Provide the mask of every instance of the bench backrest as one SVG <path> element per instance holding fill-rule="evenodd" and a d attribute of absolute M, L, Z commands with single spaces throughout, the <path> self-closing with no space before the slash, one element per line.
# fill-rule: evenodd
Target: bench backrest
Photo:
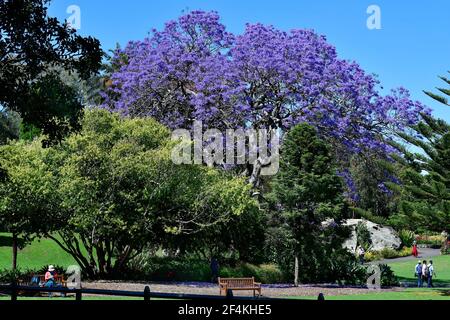
<path fill-rule="evenodd" d="M 63 275 L 56 275 L 54 278 L 55 282 L 58 283 L 63 283 L 64 281 L 65 280 Z M 38 275 L 39 278 L 41 283 L 45 282 L 45 275 Z"/>
<path fill-rule="evenodd" d="M 255 283 L 254 277 L 250 278 L 219 278 L 218 280 L 220 284 L 225 284 L 230 288 L 234 287 L 237 288 L 253 287 Z"/>

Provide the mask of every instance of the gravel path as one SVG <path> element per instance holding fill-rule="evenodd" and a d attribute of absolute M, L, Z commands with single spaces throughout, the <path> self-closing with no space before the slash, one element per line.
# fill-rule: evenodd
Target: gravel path
<path fill-rule="evenodd" d="M 147 284 L 153 292 L 172 293 L 199 294 L 208 295 L 219 295 L 219 289 L 217 285 L 208 283 L 135 283 L 111 281 L 96 281 L 82 284 L 84 288 L 114 290 L 137 291 L 143 292 Z M 264 297 L 270 297 L 274 298 L 281 297 L 304 296 L 317 296 L 322 292 L 325 296 L 346 295 L 361 294 L 373 292 L 373 290 L 369 290 L 364 288 L 350 287 L 325 286 L 321 285 L 303 285 L 296 287 L 289 285 L 262 285 L 262 293 Z M 234 291 L 235 296 L 252 296 L 252 291 Z M 403 288 L 393 288 L 391 289 L 383 289 L 383 291 L 401 291 Z"/>

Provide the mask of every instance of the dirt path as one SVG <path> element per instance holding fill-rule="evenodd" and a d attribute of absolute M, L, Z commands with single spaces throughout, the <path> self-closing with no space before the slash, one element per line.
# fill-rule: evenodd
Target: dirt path
<path fill-rule="evenodd" d="M 83 287 L 93 289 L 121 290 L 130 291 L 138 291 L 143 292 L 147 284 L 153 292 L 172 293 L 198 294 L 207 295 L 219 295 L 219 290 L 217 285 L 208 283 L 136 283 L 123 282 L 100 281 L 96 282 L 84 283 Z M 310 296 L 314 297 L 322 293 L 326 296 L 362 294 L 373 292 L 373 290 L 358 288 L 315 285 L 303 285 L 299 287 L 295 287 L 290 285 L 262 285 L 262 293 L 264 297 L 270 297 L 275 298 L 299 296 Z M 237 296 L 251 296 L 253 292 L 240 292 L 238 291 L 233 293 Z M 383 291 L 401 291 L 401 288 L 393 288 L 391 289 L 383 289 Z"/>

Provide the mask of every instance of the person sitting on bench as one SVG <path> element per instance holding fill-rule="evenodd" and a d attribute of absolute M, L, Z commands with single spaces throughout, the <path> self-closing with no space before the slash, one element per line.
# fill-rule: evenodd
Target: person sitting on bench
<path fill-rule="evenodd" d="M 55 269 L 53 265 L 48 266 L 48 270 L 45 275 L 45 279 L 44 277 L 45 282 L 44 287 L 49 288 L 62 288 L 62 285 L 56 283 L 57 274 Z M 52 297 L 52 292 L 49 292 L 49 297 Z M 66 295 L 63 293 L 60 295 L 64 297 Z"/>

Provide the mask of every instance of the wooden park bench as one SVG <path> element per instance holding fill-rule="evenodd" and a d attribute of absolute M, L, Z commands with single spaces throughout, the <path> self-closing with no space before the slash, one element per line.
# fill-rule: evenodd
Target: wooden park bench
<path fill-rule="evenodd" d="M 221 296 L 223 292 L 225 296 L 228 290 L 244 290 L 253 291 L 254 297 L 257 291 L 259 296 L 261 296 L 261 283 L 256 283 L 254 277 L 251 278 L 218 278 L 218 280 L 220 291 Z"/>
<path fill-rule="evenodd" d="M 43 288 L 45 285 L 45 275 L 35 275 L 27 279 L 23 279 L 23 278 L 18 280 L 18 285 L 23 286 L 34 286 L 38 285 L 36 283 L 32 283 L 34 277 L 35 277 L 39 278 L 39 282 L 38 286 Z M 67 281 L 64 277 L 63 275 L 56 275 L 54 278 L 56 286 L 60 286 L 64 288 L 68 287 L 67 286 Z M 25 294 L 25 292 L 19 291 L 18 294 L 21 295 Z"/>
<path fill-rule="evenodd" d="M 63 287 L 67 287 L 67 282 L 63 275 L 56 275 L 54 278 L 55 283 L 56 285 L 60 285 Z M 45 284 L 45 275 L 38 275 L 38 276 L 40 280 L 40 286 L 44 286 Z"/>

